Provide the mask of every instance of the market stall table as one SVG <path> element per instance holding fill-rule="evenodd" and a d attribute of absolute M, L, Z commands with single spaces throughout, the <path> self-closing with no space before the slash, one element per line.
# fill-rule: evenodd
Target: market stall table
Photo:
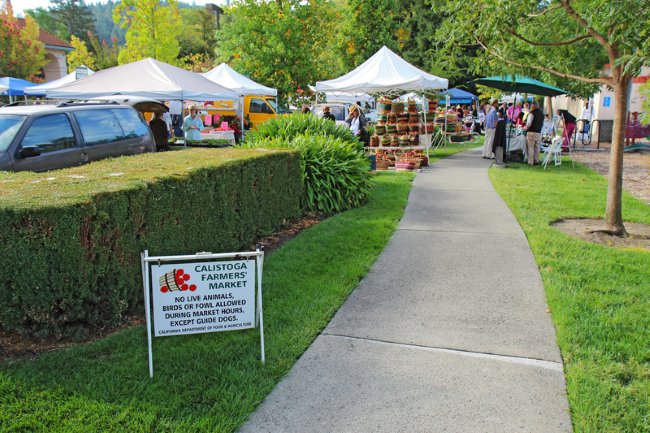
<path fill-rule="evenodd" d="M 229 140 L 234 146 L 235 142 L 234 129 L 229 131 L 225 131 L 205 132 L 201 132 L 201 141 L 210 140 Z"/>

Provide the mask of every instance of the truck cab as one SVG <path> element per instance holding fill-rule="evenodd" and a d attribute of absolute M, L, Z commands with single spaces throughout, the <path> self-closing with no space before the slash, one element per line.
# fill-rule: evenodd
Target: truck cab
<path fill-rule="evenodd" d="M 244 118 L 247 124 L 247 128 L 255 128 L 260 124 L 265 122 L 270 119 L 283 114 L 277 107 L 275 98 L 270 96 L 252 95 L 247 95 L 243 97 L 244 109 Z M 235 101 L 213 101 L 212 105 L 207 105 L 201 108 L 202 111 L 206 111 L 211 115 L 218 114 L 226 120 L 241 116 L 241 110 Z"/>

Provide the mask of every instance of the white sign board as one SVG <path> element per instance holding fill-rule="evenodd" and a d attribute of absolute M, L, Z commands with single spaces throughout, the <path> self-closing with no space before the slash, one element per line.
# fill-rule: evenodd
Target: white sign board
<path fill-rule="evenodd" d="M 255 274 L 256 264 L 255 260 L 237 260 L 235 261 L 217 261 L 174 264 L 151 264 L 151 279 L 153 298 L 153 315 L 154 333 L 155 337 L 255 328 Z"/>
<path fill-rule="evenodd" d="M 148 251 L 142 253 L 142 273 L 148 345 L 149 373 L 153 379 L 153 337 L 182 335 L 254 328 L 259 325 L 260 337 L 261 361 L 265 363 L 262 297 L 262 274 L 264 250 L 261 245 L 253 252 L 225 253 L 198 253 L 191 255 L 165 256 L 149 256 Z"/>
<path fill-rule="evenodd" d="M 80 66 L 75 69 L 75 79 L 78 80 L 82 78 L 86 77 L 89 75 L 89 71 L 87 67 L 83 66 Z"/>

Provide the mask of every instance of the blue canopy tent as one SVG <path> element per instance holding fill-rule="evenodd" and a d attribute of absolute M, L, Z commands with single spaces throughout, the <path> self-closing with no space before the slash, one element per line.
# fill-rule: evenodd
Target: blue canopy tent
<path fill-rule="evenodd" d="M 10 101 L 13 101 L 13 96 L 25 96 L 24 88 L 34 86 L 37 84 L 28 81 L 16 78 L 10 77 L 4 77 L 0 79 L 0 86 L 5 87 L 7 89 L 1 92 L 0 91 L 0 95 L 7 95 L 10 97 Z"/>
<path fill-rule="evenodd" d="M 477 96 L 469 92 L 462 90 L 458 88 L 453 88 L 439 95 L 439 103 L 442 105 L 446 103 L 446 95 L 450 96 L 449 104 L 470 104 L 479 99 Z"/>

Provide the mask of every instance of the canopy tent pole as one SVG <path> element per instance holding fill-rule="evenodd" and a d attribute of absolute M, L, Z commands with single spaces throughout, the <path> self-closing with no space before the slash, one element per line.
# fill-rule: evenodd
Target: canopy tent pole
<path fill-rule="evenodd" d="M 244 123 L 245 110 L 244 105 L 245 107 L 245 96 L 242 94 L 240 98 L 241 104 L 240 110 L 241 114 L 241 120 L 240 118 L 241 128 L 241 135 L 240 140 L 242 141 L 244 140 L 245 130 L 245 121 Z"/>
<path fill-rule="evenodd" d="M 421 95 L 423 108 L 424 132 L 426 138 L 425 139 L 425 145 L 427 157 L 429 157 L 430 142 L 429 135 L 427 132 L 427 120 L 428 104 L 428 100 L 425 98 L 424 91 Z M 432 132 L 433 134 L 433 130 L 432 128 Z"/>
<path fill-rule="evenodd" d="M 445 125 L 443 137 L 445 145 L 446 147 L 447 141 L 448 124 L 447 122 L 450 100 L 450 96 L 448 92 L 448 89 L 446 89 L 445 107 L 445 111 L 444 118 L 445 118 L 444 125 Z"/>
<path fill-rule="evenodd" d="M 279 109 L 278 100 L 277 93 L 275 99 L 276 104 L 275 108 L 276 116 L 277 118 L 279 115 Z"/>

